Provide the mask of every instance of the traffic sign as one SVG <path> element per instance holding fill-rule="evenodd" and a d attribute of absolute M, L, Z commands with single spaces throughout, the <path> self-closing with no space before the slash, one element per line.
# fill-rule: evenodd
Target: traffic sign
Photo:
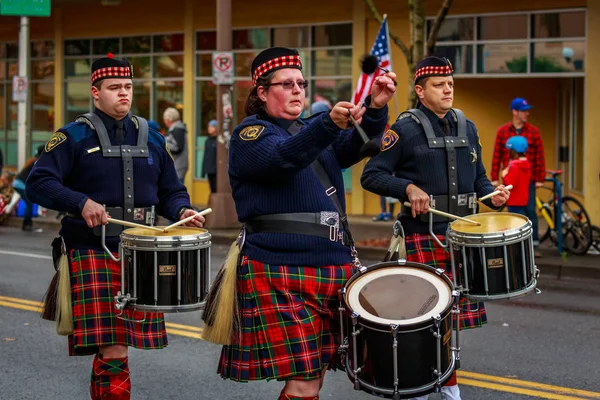
<path fill-rule="evenodd" d="M 11 16 L 20 16 L 43 17 L 49 17 L 51 14 L 51 0 L 0 0 L 0 15 Z"/>
<path fill-rule="evenodd" d="M 13 102 L 25 102 L 27 98 L 27 87 L 28 83 L 27 81 L 27 77 L 21 76 L 13 76 L 13 85 L 12 98 Z"/>
<path fill-rule="evenodd" d="M 215 84 L 223 84 L 228 85 L 233 84 L 234 70 L 234 65 L 233 52 L 213 52 L 212 75 L 214 85 Z"/>

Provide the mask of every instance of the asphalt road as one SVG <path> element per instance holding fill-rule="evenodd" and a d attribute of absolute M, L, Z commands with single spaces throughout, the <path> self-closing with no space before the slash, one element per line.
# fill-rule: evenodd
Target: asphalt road
<path fill-rule="evenodd" d="M 520 299 L 487 304 L 489 322 L 484 328 L 461 333 L 461 349 L 462 367 L 458 375 L 463 399 L 600 399 L 600 351 L 596 341 L 600 334 L 600 281 L 559 281 L 542 279 L 539 286 L 544 292 L 538 296 L 530 295 Z M 91 357 L 68 357 L 66 338 L 55 335 L 53 324 L 38 318 L 38 305 L 53 274 L 48 252 L 52 233 L 32 234 L 14 228 L 0 227 L 0 399 L 87 399 Z M 169 346 L 161 351 L 130 350 L 133 392 L 132 399 L 238 399 L 242 400 L 277 399 L 282 384 L 274 382 L 235 383 L 221 379 L 215 372 L 221 348 L 198 338 L 202 325 L 200 312 L 167 314 Z M 363 392 L 353 390 L 351 382 L 343 372 L 328 374 L 320 398 L 352 400 L 376 398 Z M 212 245 L 212 268 L 214 276 L 226 250 L 226 246 Z M 430 399 L 440 399 L 440 394 L 432 394 Z M 373 262 L 362 260 L 367 266 Z"/>

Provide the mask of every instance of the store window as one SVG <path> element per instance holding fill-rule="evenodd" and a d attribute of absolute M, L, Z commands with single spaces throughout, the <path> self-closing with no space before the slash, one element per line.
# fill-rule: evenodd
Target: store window
<path fill-rule="evenodd" d="M 568 9 L 559 11 L 517 12 L 464 17 L 460 16 L 447 17 L 439 31 L 435 55 L 449 58 L 455 67 L 455 74 L 488 75 L 492 77 L 499 74 L 547 76 L 560 76 L 566 74 L 573 76 L 585 76 L 586 40 L 586 11 L 582 9 Z M 428 32 L 433 24 L 433 18 L 428 18 Z"/>
<path fill-rule="evenodd" d="M 133 65 L 134 83 L 134 92 L 131 113 L 156 121 L 161 125 L 162 131 L 167 132 L 161 115 L 167 107 L 176 107 L 182 114 L 183 108 L 183 57 L 184 35 L 179 33 L 147 35 L 124 37 L 65 40 L 65 114 L 69 122 L 78 115 L 93 110 L 89 80 L 92 62 L 108 53 L 113 53 L 115 57 L 127 59 Z"/>

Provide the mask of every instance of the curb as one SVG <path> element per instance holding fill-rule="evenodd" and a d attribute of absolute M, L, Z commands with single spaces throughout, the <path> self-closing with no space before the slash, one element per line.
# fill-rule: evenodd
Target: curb
<path fill-rule="evenodd" d="M 543 278 L 559 280 L 564 279 L 585 279 L 600 280 L 600 257 L 598 257 L 598 266 L 575 265 L 566 263 L 559 257 L 541 257 L 536 259 L 536 264 Z M 357 249 L 360 258 L 366 260 L 383 260 L 387 252 L 387 249 L 374 247 L 358 246 Z M 211 239 L 214 244 L 225 245 L 229 245 L 234 241 L 237 236 L 237 232 L 233 233 L 225 231 L 216 230 L 211 232 L 212 237 Z M 58 232 L 60 225 L 60 221 L 47 218 L 34 219 L 34 226 L 39 227 L 45 230 Z M 11 217 L 5 222 L 5 226 L 20 228 L 23 220 L 20 218 Z M 569 256 L 569 260 L 577 260 L 578 255 Z"/>

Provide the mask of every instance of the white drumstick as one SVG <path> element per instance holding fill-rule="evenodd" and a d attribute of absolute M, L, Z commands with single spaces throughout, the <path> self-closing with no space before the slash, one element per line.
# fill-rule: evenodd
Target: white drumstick
<path fill-rule="evenodd" d="M 448 218 L 458 220 L 476 225 L 480 225 L 482 224 L 478 222 L 470 219 L 458 216 L 431 208 L 429 208 L 428 211 L 430 213 L 439 215 Z M 411 207 L 411 203 L 407 201 L 402 204 L 407 207 Z"/>
<path fill-rule="evenodd" d="M 492 197 L 501 193 L 503 191 L 499 190 L 497 190 L 493 192 L 478 199 L 479 201 L 483 201 L 488 199 Z M 505 186 L 505 189 L 510 191 L 513 187 L 513 185 L 507 185 L 509 186 Z"/>
<path fill-rule="evenodd" d="M 158 231 L 163 232 L 163 230 L 164 229 L 151 226 L 148 226 L 131 222 L 121 220 L 110 217 L 108 217 L 108 222 L 111 223 L 118 224 L 124 226 L 139 228 L 143 228 Z"/>
<path fill-rule="evenodd" d="M 206 209 L 201 211 L 191 216 L 181 220 L 164 228 L 162 232 L 166 232 L 170 229 L 175 227 L 186 223 L 192 220 L 198 215 L 204 216 L 212 212 L 212 208 L 208 208 Z"/>

